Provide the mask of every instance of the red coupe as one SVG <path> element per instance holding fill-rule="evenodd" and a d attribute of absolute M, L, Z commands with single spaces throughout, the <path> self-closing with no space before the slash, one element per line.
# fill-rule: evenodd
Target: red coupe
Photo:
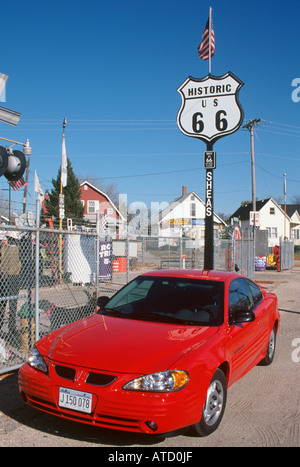
<path fill-rule="evenodd" d="M 136 278 L 115 294 L 112 298 L 102 297 L 98 302 L 100 309 L 91 316 L 56 330 L 36 342 L 28 360 L 19 370 L 19 388 L 22 399 L 33 407 L 64 418 L 97 426 L 143 433 L 166 433 L 183 427 L 192 426 L 197 435 L 204 436 L 210 434 L 217 428 L 222 418 L 226 403 L 227 388 L 257 364 L 270 364 L 274 357 L 276 337 L 280 320 L 276 296 L 260 287 L 246 277 L 233 273 L 210 271 L 180 270 L 162 270 L 147 273 Z"/>

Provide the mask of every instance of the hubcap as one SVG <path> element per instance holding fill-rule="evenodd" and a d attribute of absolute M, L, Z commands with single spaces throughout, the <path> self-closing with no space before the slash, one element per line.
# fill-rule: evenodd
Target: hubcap
<path fill-rule="evenodd" d="M 269 342 L 269 358 L 272 358 L 275 348 L 275 335 L 274 328 L 271 333 L 270 339 Z"/>
<path fill-rule="evenodd" d="M 222 410 L 224 399 L 224 394 L 223 387 L 220 381 L 217 380 L 212 382 L 208 389 L 206 401 L 204 411 L 204 419 L 207 425 L 211 426 L 215 424 L 219 417 Z"/>

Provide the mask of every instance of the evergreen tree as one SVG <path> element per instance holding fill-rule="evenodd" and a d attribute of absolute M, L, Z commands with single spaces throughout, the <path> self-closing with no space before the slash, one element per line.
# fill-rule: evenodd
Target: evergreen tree
<path fill-rule="evenodd" d="M 80 199 L 81 196 L 80 185 L 78 178 L 75 175 L 69 158 L 67 158 L 67 185 L 63 189 L 64 198 L 65 214 L 65 218 L 70 218 L 78 220 L 83 220 L 84 211 L 84 207 Z M 61 168 L 59 168 L 58 173 L 56 180 L 52 179 L 53 188 L 49 194 L 49 200 L 45 199 L 45 206 L 50 216 L 59 217 L 59 200 L 60 188 L 61 172 Z"/>

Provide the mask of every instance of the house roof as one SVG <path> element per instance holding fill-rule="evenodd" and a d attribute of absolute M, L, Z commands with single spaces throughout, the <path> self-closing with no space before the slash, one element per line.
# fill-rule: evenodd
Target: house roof
<path fill-rule="evenodd" d="M 285 211 L 286 208 L 286 213 L 287 213 L 289 217 L 292 217 L 297 211 L 297 213 L 300 218 L 300 205 L 296 204 L 285 204 L 287 205 L 282 204 L 280 205 L 283 211 Z"/>
<path fill-rule="evenodd" d="M 245 205 L 239 207 L 230 217 L 230 219 L 235 217 L 242 221 L 245 220 L 249 220 L 250 218 L 250 212 L 253 211 L 253 204 L 252 202 Z M 279 204 L 272 198 L 266 198 L 268 199 L 260 200 L 256 201 L 256 211 L 259 211 L 270 201 L 282 211 L 283 215 L 285 215 L 285 212 Z M 287 217 L 289 217 L 288 214 L 287 212 Z"/>
<path fill-rule="evenodd" d="M 189 196 L 194 195 L 200 203 L 204 206 L 205 206 L 205 202 L 194 192 L 190 192 L 190 193 L 185 194 L 175 199 L 164 209 L 154 216 L 151 220 L 151 224 L 153 225 L 162 222 L 164 218 L 180 204 L 184 202 Z M 226 222 L 218 215 L 214 212 L 214 216 L 218 219 L 220 223 L 226 225 Z"/>
<path fill-rule="evenodd" d="M 92 189 L 107 199 L 107 200 L 112 206 L 118 214 L 121 219 L 124 220 L 125 220 L 124 216 L 122 214 L 112 201 L 107 194 L 103 192 L 99 189 L 93 185 L 89 182 L 87 181 L 85 181 L 80 184 L 80 187 L 87 185 Z"/>

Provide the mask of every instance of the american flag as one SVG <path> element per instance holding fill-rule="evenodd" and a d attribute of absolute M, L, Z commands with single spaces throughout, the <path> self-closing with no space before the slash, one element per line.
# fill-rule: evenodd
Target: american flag
<path fill-rule="evenodd" d="M 214 32 L 213 28 L 212 19 L 211 20 L 211 34 L 209 34 L 209 24 L 210 22 L 208 18 L 204 31 L 203 30 L 202 40 L 199 46 L 198 47 L 198 52 L 199 58 L 203 59 L 204 60 L 208 60 L 209 58 L 209 41 L 210 43 L 211 57 L 213 57 L 215 50 L 215 43 Z"/>
<path fill-rule="evenodd" d="M 8 183 L 14 190 L 15 191 L 24 186 L 27 184 L 22 176 L 19 180 L 13 181 L 9 181 Z"/>

